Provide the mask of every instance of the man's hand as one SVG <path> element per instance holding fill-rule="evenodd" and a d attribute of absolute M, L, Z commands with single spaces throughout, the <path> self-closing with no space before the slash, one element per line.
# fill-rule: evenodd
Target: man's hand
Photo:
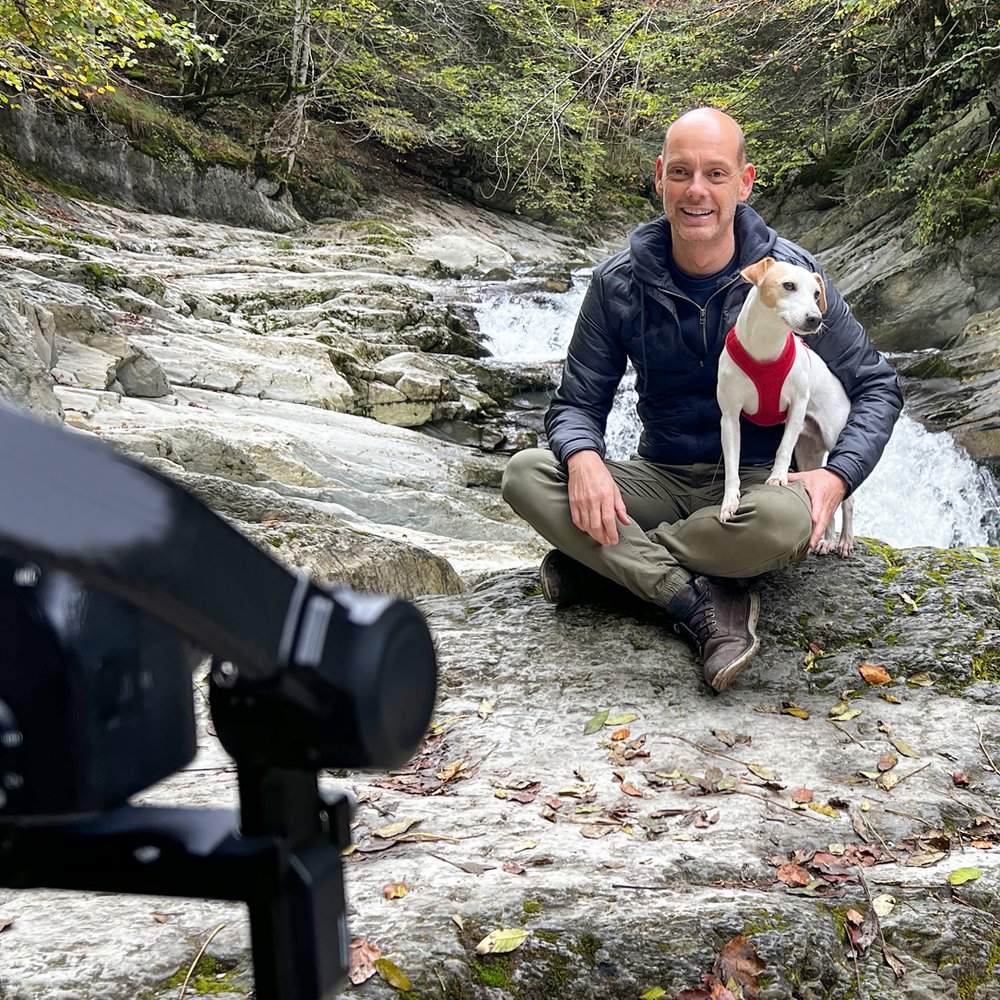
<path fill-rule="evenodd" d="M 789 482 L 797 481 L 802 482 L 810 498 L 811 517 L 813 525 L 813 531 L 809 541 L 809 551 L 813 551 L 823 536 L 828 525 L 846 496 L 847 487 L 843 479 L 835 473 L 825 469 L 819 469 L 803 472 L 789 472 L 788 476 Z"/>
<path fill-rule="evenodd" d="M 618 540 L 617 522 L 627 525 L 631 523 L 618 487 L 598 453 L 590 449 L 574 453 L 566 462 L 569 474 L 568 489 L 570 512 L 575 525 L 603 546 L 616 544 Z"/>

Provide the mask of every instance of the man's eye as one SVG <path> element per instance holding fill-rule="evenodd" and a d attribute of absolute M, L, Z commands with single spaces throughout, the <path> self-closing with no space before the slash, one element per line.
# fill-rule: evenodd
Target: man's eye
<path fill-rule="evenodd" d="M 792 292 L 796 291 L 797 287 L 795 283 L 790 281 L 782 282 L 782 287 L 787 291 Z"/>

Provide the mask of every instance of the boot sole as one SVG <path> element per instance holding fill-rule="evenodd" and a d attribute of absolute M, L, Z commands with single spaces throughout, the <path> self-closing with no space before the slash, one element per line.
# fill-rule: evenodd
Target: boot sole
<path fill-rule="evenodd" d="M 760 602 L 758 593 L 751 593 L 748 620 L 748 630 L 753 640 L 751 646 L 717 673 L 714 678 L 705 677 L 711 687 L 717 692 L 721 692 L 727 689 L 735 679 L 751 661 L 759 648 L 760 640 L 755 631 L 759 613 Z"/>

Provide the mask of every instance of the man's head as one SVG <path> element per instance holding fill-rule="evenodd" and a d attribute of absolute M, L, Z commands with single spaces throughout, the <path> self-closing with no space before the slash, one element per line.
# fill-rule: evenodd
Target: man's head
<path fill-rule="evenodd" d="M 747 161 L 742 128 L 728 115 L 714 108 L 699 108 L 679 116 L 668 128 L 656 169 L 656 190 L 661 196 L 666 217 L 671 226 L 673 253 L 677 265 L 693 274 L 710 273 L 724 267 L 735 251 L 733 224 L 736 204 L 749 196 L 755 173 L 754 166 Z"/>

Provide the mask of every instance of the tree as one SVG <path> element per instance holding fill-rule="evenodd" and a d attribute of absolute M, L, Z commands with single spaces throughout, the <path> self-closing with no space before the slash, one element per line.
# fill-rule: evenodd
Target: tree
<path fill-rule="evenodd" d="M 195 53 L 217 60 L 219 54 L 186 23 L 159 12 L 141 0 L 0 0 L 0 83 L 14 93 L 31 91 L 48 99 L 82 110 L 82 99 L 114 89 L 112 81 L 117 73 L 135 64 L 137 53 L 161 44 L 183 62 L 189 61 Z M 0 88 L 0 103 L 10 103 L 11 95 Z"/>

